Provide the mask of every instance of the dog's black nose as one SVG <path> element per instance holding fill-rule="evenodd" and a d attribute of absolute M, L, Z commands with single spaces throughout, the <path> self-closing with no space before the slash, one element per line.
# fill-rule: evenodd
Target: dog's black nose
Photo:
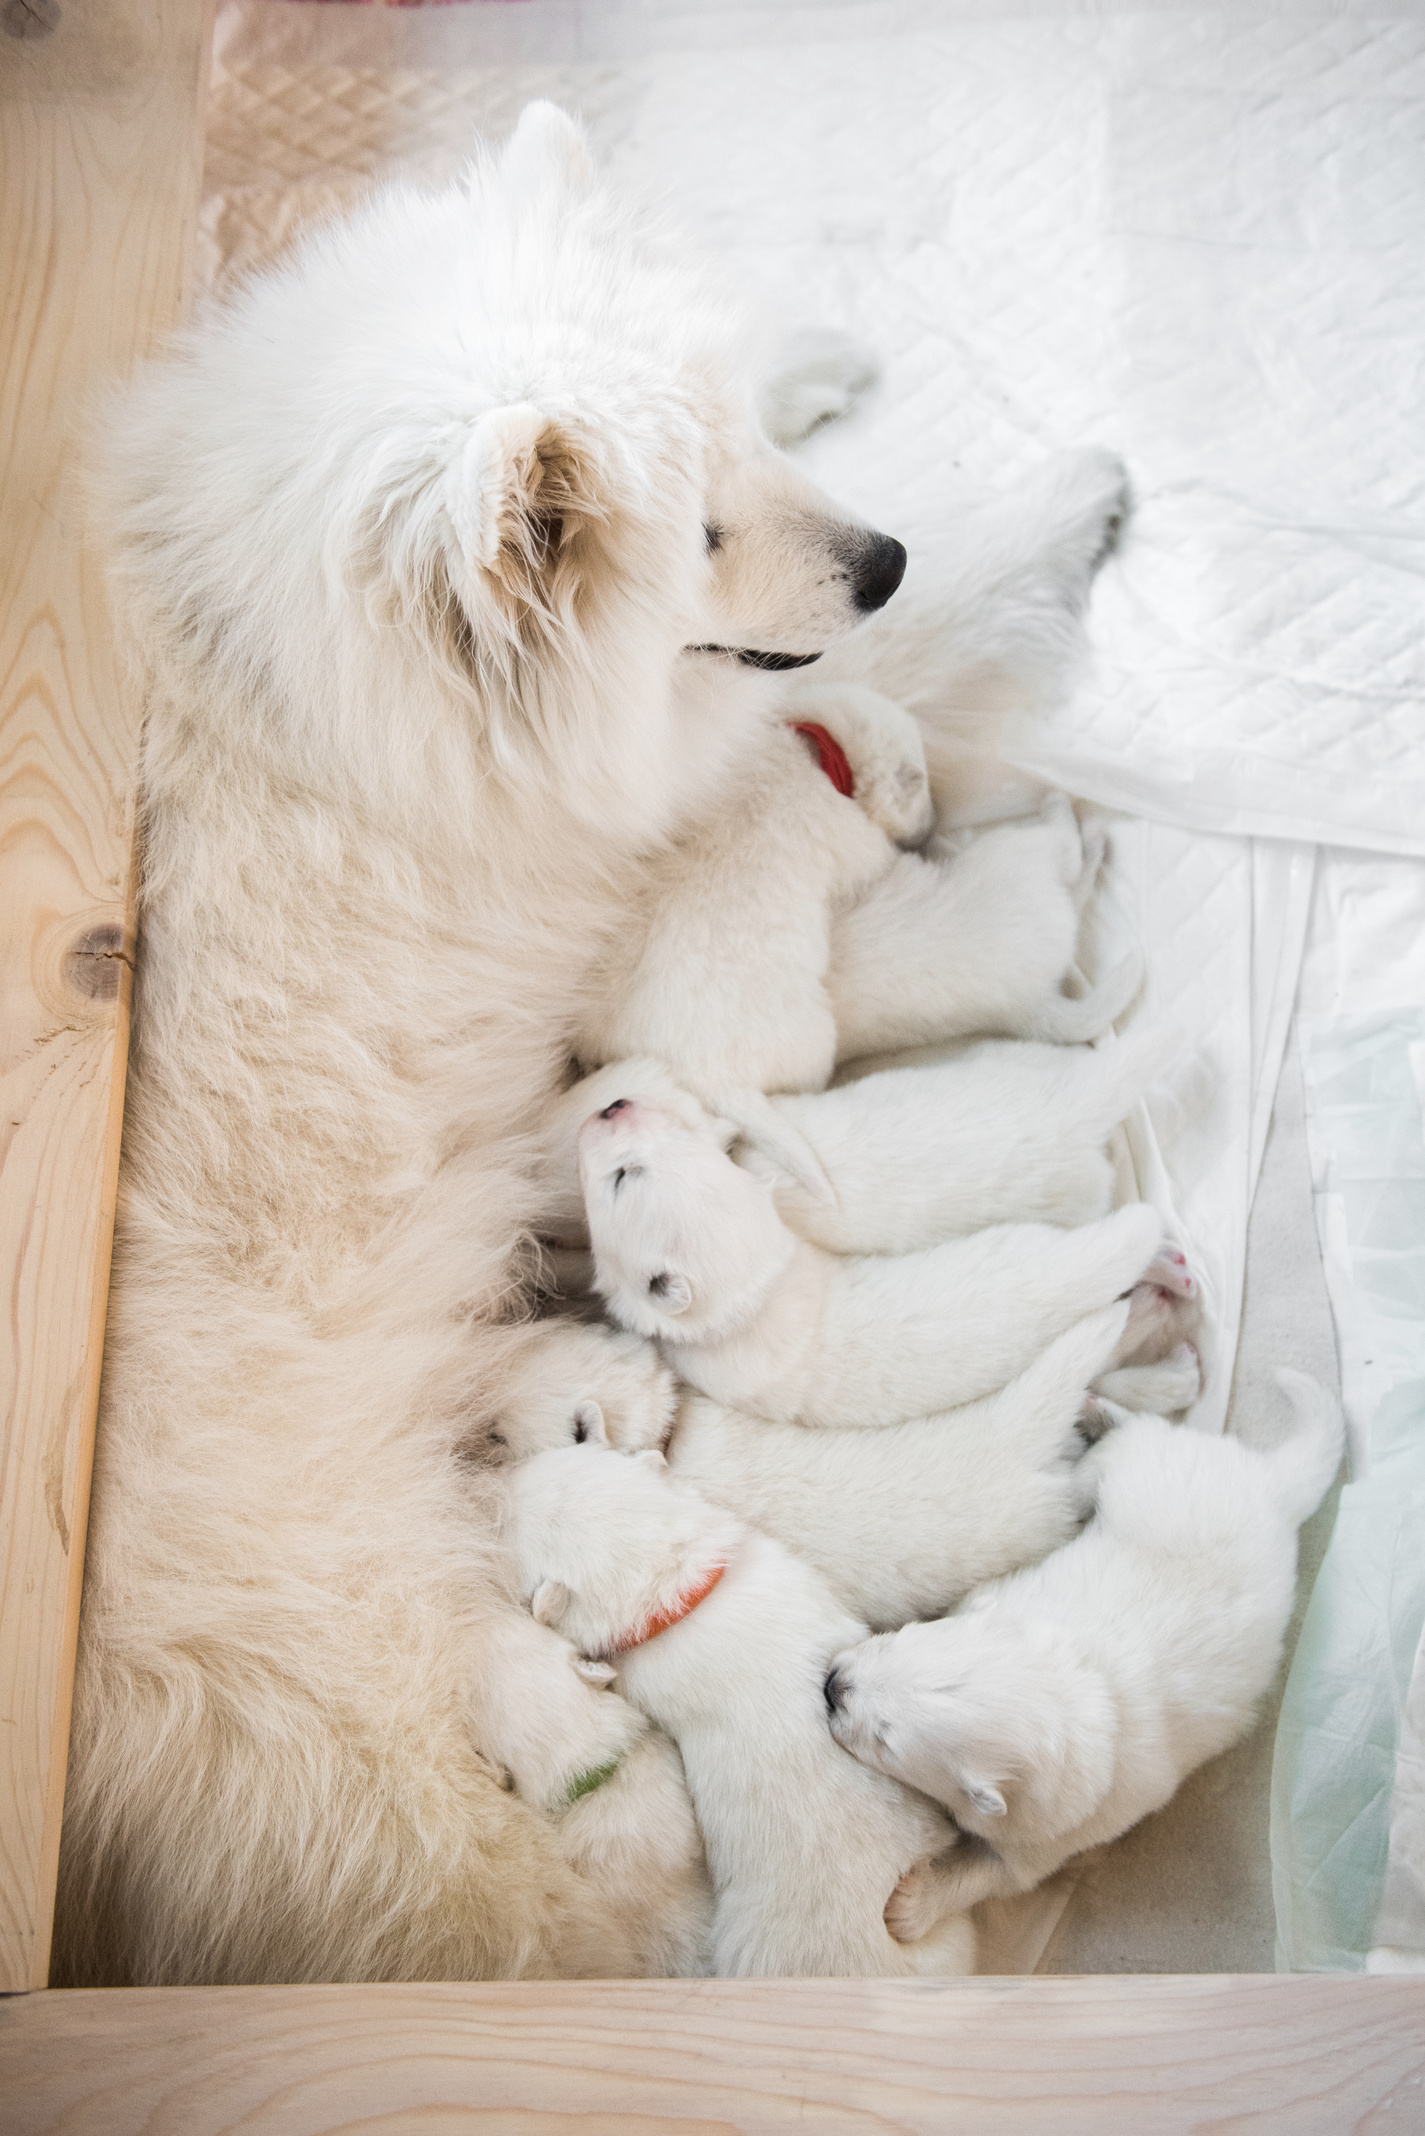
<path fill-rule="evenodd" d="M 630 1102 L 627 1098 L 619 1098 L 600 1111 L 599 1117 L 606 1120 L 614 1117 L 622 1110 L 627 1108 Z"/>
<path fill-rule="evenodd" d="M 833 1668 L 826 1677 L 824 1683 L 824 1697 L 828 1713 L 833 1714 L 837 1711 L 843 1694 L 844 1688 L 837 1669 Z"/>
<path fill-rule="evenodd" d="M 864 613 L 874 612 L 885 606 L 901 584 L 907 564 L 907 552 L 900 542 L 890 537 L 877 534 L 871 536 L 862 547 L 854 565 L 852 579 L 856 606 Z"/>

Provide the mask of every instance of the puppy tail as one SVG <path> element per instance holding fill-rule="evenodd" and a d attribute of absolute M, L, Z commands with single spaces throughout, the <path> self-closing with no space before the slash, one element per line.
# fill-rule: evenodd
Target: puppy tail
<path fill-rule="evenodd" d="M 713 1089 L 704 1087 L 700 1094 L 765 1158 L 805 1190 L 815 1203 L 829 1207 L 838 1207 L 838 1197 L 826 1171 L 805 1137 L 778 1112 L 766 1095 L 751 1088 Z"/>
<path fill-rule="evenodd" d="M 1091 1116 L 1087 1121 L 1088 1133 L 1105 1140 L 1128 1115 L 1139 1098 L 1182 1053 L 1186 1042 L 1182 1029 L 1170 1021 L 1162 1021 L 1113 1042 L 1093 1055 L 1096 1079 L 1091 1088 Z M 1071 1007 L 1080 1008 L 1085 1004 L 1072 1002 Z"/>
<path fill-rule="evenodd" d="M 1297 1527 L 1314 1512 L 1337 1475 L 1344 1447 L 1344 1420 L 1340 1402 L 1327 1388 L 1299 1370 L 1283 1367 L 1275 1375 L 1293 1410 L 1294 1426 L 1291 1436 L 1266 1457 L 1274 1473 L 1284 1510 Z"/>
<path fill-rule="evenodd" d="M 1034 1017 L 1033 1026 L 1019 1035 L 1057 1044 L 1085 1043 L 1099 1037 L 1127 1009 L 1142 985 L 1145 969 L 1142 951 L 1134 948 L 1088 994 L 1077 1000 L 1061 995 L 1045 1003 Z"/>

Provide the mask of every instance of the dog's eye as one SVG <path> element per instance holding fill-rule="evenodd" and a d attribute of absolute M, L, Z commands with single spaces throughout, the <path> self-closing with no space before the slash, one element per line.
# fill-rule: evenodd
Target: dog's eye
<path fill-rule="evenodd" d="M 705 523 L 704 530 L 706 549 L 709 555 L 717 553 L 723 544 L 724 532 L 720 527 L 713 523 Z"/>
<path fill-rule="evenodd" d="M 626 1175 L 626 1168 L 620 1166 L 612 1177 L 612 1187 L 616 1191 L 623 1181 Z"/>

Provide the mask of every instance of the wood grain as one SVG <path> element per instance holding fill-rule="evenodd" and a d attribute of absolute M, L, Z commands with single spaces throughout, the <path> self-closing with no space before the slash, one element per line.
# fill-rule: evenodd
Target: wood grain
<path fill-rule="evenodd" d="M 60 0 L 57 8 L 0 11 L 0 314 L 6 335 L 0 389 L 0 1173 L 0 1765 L 0 1987 L 43 1984 L 47 1969 L 123 1094 L 133 927 L 131 865 L 139 706 L 120 676 L 100 575 L 80 536 L 72 469 L 75 434 L 101 382 L 128 371 L 181 316 L 197 205 L 211 0 Z"/>
<path fill-rule="evenodd" d="M 950 1982 L 692 1982 L 88 1991 L 35 1995 L 0 2007 L 0 2121 L 8 2136 L 219 2136 L 325 2136 L 478 2129 L 480 2136 L 535 2136 L 564 2128 L 595 2136 L 792 2130 L 823 2136 L 962 2130 L 988 2136 L 1186 2136 L 1186 2131 L 1293 2136 L 1416 2136 L 1425 2125 L 1425 1982 L 1256 1976 L 1122 1977 L 1072 1980 L 1005 1978 Z"/>

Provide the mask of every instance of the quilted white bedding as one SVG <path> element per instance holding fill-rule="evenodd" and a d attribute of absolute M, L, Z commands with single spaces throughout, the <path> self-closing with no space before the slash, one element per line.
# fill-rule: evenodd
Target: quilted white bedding
<path fill-rule="evenodd" d="M 1362 890 L 1381 864 L 1419 905 L 1425 867 L 1355 855 L 1425 856 L 1425 427 L 1420 406 L 1425 317 L 1425 14 L 1414 0 L 1116 6 L 1049 0 L 537 0 L 409 12 L 241 1 L 220 15 L 199 268 L 210 286 L 271 252 L 304 217 L 344 203 L 375 174 L 449 175 L 476 131 L 503 132 L 529 95 L 551 95 L 583 113 L 601 154 L 628 182 L 660 197 L 788 320 L 845 327 L 880 353 L 884 376 L 858 413 L 804 448 L 817 478 L 909 543 L 915 574 L 934 580 L 937 532 L 970 497 L 1051 449 L 1102 442 L 1129 461 L 1137 497 L 1131 533 L 1094 596 L 1095 664 L 1070 701 L 1018 724 L 1004 743 L 1009 759 L 1113 813 L 1113 857 L 1097 946 L 1136 930 L 1150 958 L 1149 1008 L 1168 1006 L 1185 1031 L 1185 1073 L 1131 1124 L 1128 1157 L 1140 1188 L 1171 1210 L 1202 1271 L 1214 1331 L 1198 1425 L 1216 1430 L 1226 1415 L 1240 1312 L 1246 1224 L 1308 936 L 1317 979 L 1332 961 L 1425 1029 L 1425 961 L 1416 956 L 1383 981 L 1400 917 Z M 1340 1233 L 1331 1296 L 1348 1344 L 1361 1283 Z M 1319 843 L 1336 848 L 1315 895 Z M 1364 1396 L 1347 1372 L 1362 1445 Z"/>

